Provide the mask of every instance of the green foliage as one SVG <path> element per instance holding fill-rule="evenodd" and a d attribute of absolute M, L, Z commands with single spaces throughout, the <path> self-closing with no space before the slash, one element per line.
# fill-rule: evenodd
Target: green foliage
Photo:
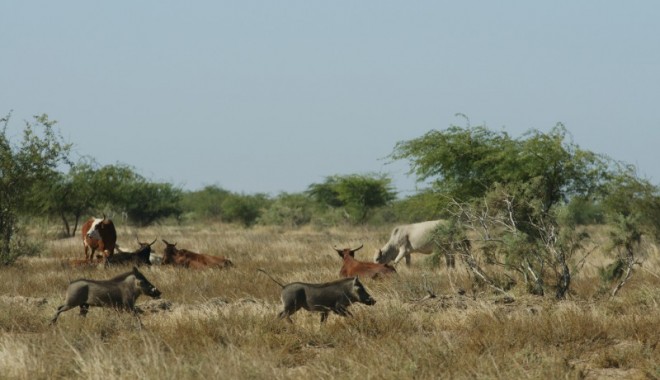
<path fill-rule="evenodd" d="M 577 196 L 572 198 L 567 205 L 567 217 L 574 225 L 584 225 L 601 224 L 605 222 L 605 217 L 601 204 L 593 199 L 581 196 Z"/>
<path fill-rule="evenodd" d="M 21 253 L 15 240 L 15 234 L 18 228 L 18 213 L 28 213 L 32 211 L 35 203 L 32 190 L 49 182 L 59 164 L 68 162 L 67 156 L 71 146 L 63 142 L 54 129 L 55 122 L 48 119 L 48 115 L 35 116 L 32 123 L 26 122 L 23 131 L 23 138 L 18 145 L 12 144 L 7 131 L 11 114 L 1 119 L 0 124 L 4 124 L 0 133 L 0 264 L 11 264 Z"/>
<path fill-rule="evenodd" d="M 174 217 L 178 218 L 182 212 L 180 202 L 182 195 L 182 190 L 173 187 L 170 183 L 153 183 L 140 181 L 134 183 L 128 191 L 129 196 L 123 206 L 130 219 L 141 226 L 149 225 L 157 220 L 169 217 Z"/>
<path fill-rule="evenodd" d="M 435 179 L 433 185 L 441 194 L 459 201 L 465 201 L 483 196 L 497 184 L 528 184 L 534 187 L 527 192 L 540 201 L 545 211 L 549 210 L 553 205 L 575 194 L 590 194 L 600 187 L 606 170 L 606 159 L 596 154 L 581 150 L 567 139 L 568 133 L 563 125 L 558 124 L 548 134 L 533 130 L 520 139 L 513 139 L 505 132 L 493 132 L 482 126 L 464 128 L 453 126 L 444 131 L 432 130 L 420 138 L 397 143 L 391 157 L 395 159 L 408 159 L 411 163 L 411 172 L 417 175 L 419 181 Z"/>
<path fill-rule="evenodd" d="M 222 217 L 224 221 L 241 223 L 245 226 L 251 226 L 256 223 L 263 210 L 269 206 L 271 202 L 265 194 L 245 195 L 232 193 L 224 199 L 221 205 L 222 211 Z"/>
<path fill-rule="evenodd" d="M 621 229 L 631 229 L 638 230 L 637 233 L 647 235 L 660 242 L 660 193 L 657 187 L 646 180 L 638 177 L 633 167 L 624 166 L 617 169 L 607 184 L 602 202 L 602 208 L 609 222 Z"/>
<path fill-rule="evenodd" d="M 49 186 L 42 188 L 36 190 L 37 197 L 42 197 L 43 201 L 43 207 L 38 211 L 59 217 L 64 226 L 64 233 L 68 236 L 74 235 L 81 218 L 86 218 L 91 211 L 95 204 L 95 193 L 92 180 L 94 171 L 91 163 L 82 161 L 79 163 L 71 166 L 68 175 L 58 172 L 53 175 Z"/>
<path fill-rule="evenodd" d="M 570 284 L 570 272 L 567 262 L 585 237 L 574 230 L 577 217 L 587 218 L 584 214 L 578 214 L 577 207 L 586 208 L 586 202 L 580 204 L 579 200 L 592 199 L 602 191 L 608 178 L 608 160 L 604 157 L 581 149 L 570 141 L 568 131 L 559 123 L 547 133 L 532 130 L 519 139 L 513 139 L 505 132 L 494 132 L 482 126 L 464 128 L 453 126 L 444 131 L 432 131 L 417 139 L 397 143 L 391 157 L 395 159 L 408 159 L 411 163 L 411 172 L 417 175 L 419 181 L 433 180 L 431 196 L 437 197 L 436 204 L 446 206 L 458 226 L 463 225 L 479 234 L 487 249 L 486 260 L 490 262 L 500 262 L 495 252 L 502 254 L 502 265 L 516 271 L 523 276 L 532 293 L 543 294 L 546 273 L 550 268 L 557 277 L 557 298 L 563 298 Z M 493 283 L 471 257 L 473 272 L 484 281 Z M 571 199 L 575 200 L 573 214 L 564 206 Z"/>
<path fill-rule="evenodd" d="M 325 183 L 309 185 L 307 193 L 310 197 L 323 206 L 331 208 L 342 208 L 354 223 L 359 224 L 366 222 L 366 221 L 375 208 L 384 206 L 395 199 L 396 195 L 391 186 L 391 179 L 383 175 L 349 175 L 345 176 L 334 176 L 326 177 Z"/>
<path fill-rule="evenodd" d="M 182 195 L 182 191 L 166 183 L 153 183 L 149 182 L 128 165 L 108 165 L 97 168 L 93 161 L 87 159 L 72 166 L 68 174 L 59 173 L 51 179 L 48 192 L 40 191 L 47 194 L 46 211 L 61 218 L 68 236 L 74 234 L 80 219 L 93 215 L 99 216 L 101 214 L 111 215 L 117 212 L 125 212 L 131 221 L 141 226 L 150 224 L 157 220 L 171 216 L 178 217 L 181 212 L 180 202 Z M 70 227 L 72 217 L 74 228 Z"/>
<path fill-rule="evenodd" d="M 203 190 L 187 192 L 183 194 L 182 207 L 185 211 L 192 214 L 194 219 L 211 219 L 220 220 L 222 216 L 222 208 L 221 206 L 224 200 L 231 195 L 231 192 L 214 185 L 203 187 Z"/>
<path fill-rule="evenodd" d="M 605 267 L 598 267 L 598 273 L 602 283 L 605 285 L 609 284 L 622 278 L 626 267 L 626 263 L 623 259 L 617 258 L 617 259 Z"/>
<path fill-rule="evenodd" d="M 449 199 L 440 194 L 432 189 L 428 189 L 419 192 L 408 197 L 398 200 L 392 201 L 392 213 L 396 216 L 393 221 L 400 223 L 411 223 L 447 217 L 446 210 Z"/>
<path fill-rule="evenodd" d="M 265 209 L 259 218 L 259 224 L 284 226 L 291 227 L 298 227 L 310 223 L 315 206 L 313 200 L 304 194 L 296 194 L 282 193 L 275 198 L 267 209 Z"/>

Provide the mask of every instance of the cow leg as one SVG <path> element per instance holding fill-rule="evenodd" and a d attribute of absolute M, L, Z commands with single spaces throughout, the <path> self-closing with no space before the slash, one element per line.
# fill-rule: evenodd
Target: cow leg
<path fill-rule="evenodd" d="M 406 257 L 406 264 L 409 265 L 409 253 L 407 253 L 407 250 L 405 246 L 402 246 L 399 250 L 399 252 L 397 256 L 394 261 L 395 265 L 399 263 L 399 261 L 405 257 Z"/>
<path fill-rule="evenodd" d="M 321 313 L 321 323 L 323 323 L 327 320 L 328 316 L 328 312 L 326 311 L 322 312 Z"/>

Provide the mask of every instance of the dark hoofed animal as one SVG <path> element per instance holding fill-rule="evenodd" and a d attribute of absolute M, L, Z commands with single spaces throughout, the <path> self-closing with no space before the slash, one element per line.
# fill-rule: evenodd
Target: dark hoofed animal
<path fill-rule="evenodd" d="M 119 275 L 111 279 L 105 280 L 79 279 L 71 282 L 68 287 L 64 304 L 58 307 L 56 313 L 51 321 L 52 324 L 56 323 L 58 318 L 61 313 L 79 306 L 81 316 L 86 316 L 89 306 L 108 307 L 132 312 L 139 321 L 139 317 L 135 305 L 135 301 L 141 294 L 145 294 L 153 298 L 159 298 L 161 293 L 154 285 L 150 283 L 144 275 L 138 271 L 137 267 L 133 267 L 133 270 Z"/>
<path fill-rule="evenodd" d="M 340 276 L 345 277 L 352 277 L 356 276 L 374 278 L 384 275 L 396 273 L 395 269 L 389 265 L 383 264 L 359 261 L 355 259 L 355 252 L 362 248 L 363 245 L 360 246 L 354 249 L 346 248 L 340 249 L 333 247 L 335 250 L 343 260 L 343 264 L 340 270 Z"/>
<path fill-rule="evenodd" d="M 117 236 L 115 227 L 111 219 L 107 219 L 104 214 L 102 219 L 92 217 L 83 224 L 82 229 L 82 238 L 84 247 L 85 257 L 89 261 L 93 260 L 94 253 L 97 249 L 102 252 L 104 259 L 114 254 Z M 91 254 L 88 252 L 91 248 Z"/>
<path fill-rule="evenodd" d="M 166 245 L 166 246 L 163 252 L 163 257 L 162 264 L 180 266 L 193 269 L 201 269 L 209 267 L 227 268 L 233 266 L 232 261 L 223 256 L 216 256 L 205 254 L 196 253 L 185 249 L 180 249 L 176 248 L 176 243 L 170 243 L 163 239 L 162 240 Z"/>
<path fill-rule="evenodd" d="M 152 245 L 156 242 L 157 238 L 151 243 L 144 242 L 140 242 L 139 239 L 137 240 L 139 248 L 132 252 L 127 252 L 123 251 L 117 247 L 119 252 L 109 257 L 106 262 L 107 265 L 116 265 L 131 264 L 139 266 L 140 265 L 152 265 L 150 258 L 152 250 L 151 249 Z"/>
<path fill-rule="evenodd" d="M 374 305 L 376 302 L 369 294 L 357 276 L 325 283 L 309 283 L 295 282 L 285 285 L 279 282 L 263 269 L 257 269 L 265 274 L 273 281 L 282 288 L 281 294 L 281 298 L 283 305 L 283 310 L 278 315 L 279 320 L 285 318 L 292 324 L 290 316 L 300 309 L 303 308 L 311 312 L 321 312 L 321 323 L 325 322 L 330 312 L 346 317 L 352 315 L 347 308 L 354 303 L 362 303 L 368 305 Z"/>

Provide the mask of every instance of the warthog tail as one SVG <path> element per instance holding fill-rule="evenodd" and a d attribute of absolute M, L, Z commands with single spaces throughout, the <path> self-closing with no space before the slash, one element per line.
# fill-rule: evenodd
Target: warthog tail
<path fill-rule="evenodd" d="M 263 269 L 261 268 L 256 269 L 261 272 L 262 272 L 267 275 L 270 279 L 281 287 L 284 288 L 285 286 L 281 283 L 279 282 L 274 278 L 267 272 Z"/>

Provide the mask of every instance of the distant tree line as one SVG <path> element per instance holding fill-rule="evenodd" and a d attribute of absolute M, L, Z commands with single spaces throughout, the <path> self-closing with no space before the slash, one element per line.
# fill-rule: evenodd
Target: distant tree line
<path fill-rule="evenodd" d="M 578 225 L 605 224 L 610 232 L 609 249 L 616 258 L 610 267 L 602 269 L 603 279 L 618 281 L 611 293 L 616 294 L 630 277 L 642 253 L 643 239 L 657 242 L 660 236 L 660 193 L 658 187 L 638 175 L 633 167 L 581 148 L 572 142 L 567 128 L 559 124 L 546 133 L 533 130 L 518 138 L 480 126 L 451 126 L 444 130 L 433 130 L 418 138 L 396 143 L 390 159 L 409 161 L 412 175 L 429 186 L 406 198 L 397 198 L 388 176 L 377 174 L 328 175 L 323 182 L 310 184 L 305 192 L 274 195 L 235 193 L 213 185 L 194 191 L 185 191 L 169 183 L 152 182 L 125 164 L 100 166 L 88 158 L 72 163 L 70 158 L 71 145 L 61 139 L 47 115 L 37 116 L 22 127 L 23 137 L 17 144 L 9 139 L 9 116 L 0 119 L 0 258 L 2 263 L 10 263 L 19 255 L 35 251 L 24 239 L 23 218 L 49 218 L 61 221 L 63 235 L 74 236 L 82 221 L 91 215 L 106 215 L 134 225 L 143 226 L 162 221 L 184 223 L 212 220 L 249 226 L 259 224 L 295 227 L 311 224 L 316 225 L 401 223 L 443 218 L 449 221 L 435 236 L 439 254 L 458 254 L 473 273 L 476 282 L 505 293 L 512 282 L 523 282 L 533 294 L 544 294 L 550 287 L 560 299 L 569 292 L 572 275 L 579 269 L 574 256 L 590 238 Z M 505 280 L 499 279 L 492 266 L 506 269 Z"/>

